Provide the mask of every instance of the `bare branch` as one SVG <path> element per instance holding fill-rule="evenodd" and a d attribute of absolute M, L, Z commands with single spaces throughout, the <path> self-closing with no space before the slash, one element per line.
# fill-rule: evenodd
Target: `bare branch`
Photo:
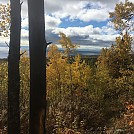
<path fill-rule="evenodd" d="M 52 42 L 48 42 L 46 47 L 50 44 L 52 44 Z"/>
<path fill-rule="evenodd" d="M 23 1 L 19 4 L 22 6 L 23 2 Z"/>
<path fill-rule="evenodd" d="M 5 43 L 7 46 L 8 48 L 9 46 L 9 45 L 6 41 Z"/>
<path fill-rule="evenodd" d="M 26 50 L 19 55 L 22 56 L 25 52 L 26 54 Z"/>

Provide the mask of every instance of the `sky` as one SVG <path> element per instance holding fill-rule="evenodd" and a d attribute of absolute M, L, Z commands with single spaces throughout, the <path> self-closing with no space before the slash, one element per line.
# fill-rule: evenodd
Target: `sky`
<path fill-rule="evenodd" d="M 45 12 L 44 14 L 45 22 L 46 38 L 47 42 L 51 41 L 59 47 L 59 50 L 61 47 L 58 42 L 60 38 L 59 36 L 59 32 L 63 32 L 64 33 L 71 38 L 72 42 L 78 44 L 79 46 L 78 51 L 81 51 L 86 54 L 99 54 L 102 48 L 107 47 L 107 48 L 111 46 L 114 42 L 117 36 L 119 36 L 118 32 L 114 29 L 113 25 L 110 21 L 109 16 L 109 12 L 115 11 L 114 10 L 114 8 L 116 4 L 117 3 L 126 1 L 124 0 L 72 0 L 45 0 Z M 28 49 L 28 25 L 27 0 L 23 0 L 21 16 L 22 16 L 21 41 L 21 49 Z M 6 58 L 8 53 L 8 48 L 4 41 L 9 42 L 9 38 L 6 38 L 0 37 L 0 58 Z M 0 4 L 5 4 L 10 0 L 0 0 Z M 134 0 L 130 0 L 128 1 L 134 2 Z M 132 47 L 134 48 L 134 43 Z"/>

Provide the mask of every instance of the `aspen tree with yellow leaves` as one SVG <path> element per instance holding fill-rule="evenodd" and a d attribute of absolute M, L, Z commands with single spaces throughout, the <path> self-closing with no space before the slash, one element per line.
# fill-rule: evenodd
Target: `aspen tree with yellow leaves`
<path fill-rule="evenodd" d="M 0 36 L 4 36 L 5 37 L 9 36 L 10 32 L 9 33 L 10 27 L 10 23 L 11 19 L 10 12 L 10 4 L 9 3 L 7 4 L 0 4 Z"/>
<path fill-rule="evenodd" d="M 64 109 L 69 109 L 70 117 L 71 115 L 70 120 L 68 117 L 64 119 L 66 123 L 69 119 L 72 123 L 75 117 L 74 114 L 77 110 L 77 107 L 79 107 L 80 102 L 78 98 L 82 96 L 83 92 L 88 89 L 88 82 L 90 78 L 91 70 L 91 68 L 83 61 L 81 59 L 80 55 L 78 55 L 74 57 L 69 57 L 70 53 L 73 53 L 72 49 L 76 48 L 76 45 L 72 45 L 71 39 L 64 34 L 64 38 L 61 36 L 62 43 L 67 43 L 65 49 L 64 46 L 63 46 L 64 50 L 63 52 L 59 52 L 57 46 L 55 45 L 51 45 L 48 50 L 48 55 L 47 74 L 47 95 L 49 104 L 48 109 L 49 110 L 53 111 L 54 115 L 56 115 L 56 119 L 58 118 L 57 122 L 58 127 L 56 131 L 57 134 L 59 130 L 60 129 L 62 124 L 61 120 L 59 120 L 59 113 L 64 116 L 66 110 Z M 71 44 L 68 44 L 66 40 L 70 40 Z M 50 117 L 49 113 L 47 118 L 51 118 L 51 115 Z M 71 126 L 73 124 L 67 124 Z M 73 61 L 71 62 L 71 64 L 69 60 Z M 62 44 L 60 45 L 65 45 L 65 44 Z M 58 124 L 60 123 L 61 125 Z"/>
<path fill-rule="evenodd" d="M 131 31 L 132 30 L 133 32 L 134 28 L 134 4 L 133 2 L 129 2 L 129 0 L 125 0 L 125 3 L 121 2 L 118 4 L 116 4 L 114 12 L 110 12 L 109 15 L 109 16 L 111 19 L 111 20 L 114 24 L 115 29 L 120 31 L 122 33 L 123 30 Z"/>
<path fill-rule="evenodd" d="M 73 53 L 76 49 L 78 46 L 77 44 L 72 43 L 71 39 L 64 34 L 65 33 L 60 32 L 60 34 L 61 40 L 60 38 L 59 42 L 62 46 L 63 50 L 64 48 L 64 53 L 69 59 L 69 55 L 70 57 L 72 52 Z"/>

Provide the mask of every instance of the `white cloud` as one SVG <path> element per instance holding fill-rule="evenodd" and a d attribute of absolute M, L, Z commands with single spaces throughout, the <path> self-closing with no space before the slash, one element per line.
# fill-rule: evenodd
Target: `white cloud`
<path fill-rule="evenodd" d="M 83 21 L 88 22 L 93 20 L 94 21 L 98 21 L 98 22 L 102 21 L 106 21 L 107 20 L 109 15 L 107 9 L 87 9 L 89 10 L 85 9 L 81 11 L 77 16 L 77 18 Z"/>
<path fill-rule="evenodd" d="M 118 35 L 106 35 L 102 34 L 104 35 L 90 35 L 89 38 L 90 39 L 102 41 L 109 41 L 114 42 L 116 38 Z"/>
<path fill-rule="evenodd" d="M 6 46 L 5 42 L 9 43 L 9 37 L 4 37 L 0 36 L 0 44 L 4 44 L 2 45 Z"/>
<path fill-rule="evenodd" d="M 28 39 L 29 35 L 29 31 L 26 29 L 21 29 L 21 46 L 28 46 L 29 44 L 29 40 Z"/>
<path fill-rule="evenodd" d="M 47 14 L 51 14 L 57 18 L 64 18 L 69 17 L 71 21 L 72 20 L 75 19 L 79 19 L 87 22 L 92 20 L 99 21 L 104 21 L 108 19 L 109 17 L 108 11 L 113 11 L 114 8 L 116 3 L 120 3 L 118 2 L 123 1 L 125 0 L 113 0 L 109 2 L 110 1 L 104 0 L 88 0 L 84 1 L 78 0 L 70 0 L 66 1 L 60 0 L 56 0 L 52 2 L 50 0 L 46 0 L 46 10 Z M 133 1 L 134 1 L 134 0 L 130 0 Z"/>
<path fill-rule="evenodd" d="M 112 35 L 117 34 L 117 31 L 111 27 L 110 28 L 107 24 L 107 26 L 104 26 L 101 28 L 103 33 L 107 35 Z"/>
<path fill-rule="evenodd" d="M 46 15 L 45 18 L 45 25 L 46 29 L 52 29 L 56 27 L 58 27 L 58 26 L 61 22 L 62 21 L 58 18 L 53 17 L 48 15 Z"/>
<path fill-rule="evenodd" d="M 29 32 L 29 31 L 25 29 L 21 29 L 21 36 L 24 38 L 28 38 Z"/>
<path fill-rule="evenodd" d="M 74 12 L 75 8 L 73 8 L 74 4 L 78 10 L 79 8 L 79 3 L 81 3 L 80 5 L 84 4 L 84 5 L 89 3 L 93 3 L 102 5 L 104 6 L 105 4 L 105 7 L 113 7 L 113 5 L 116 5 L 114 4 L 119 2 L 119 0 L 114 0 L 110 1 L 106 0 L 82 0 L 84 1 L 80 0 L 63 0 L 65 1 L 61 0 L 56 0 L 52 1 L 48 0 L 45 0 L 45 5 L 47 12 L 48 12 L 50 13 L 59 11 L 64 10 L 64 12 L 67 8 L 69 10 L 70 7 Z"/>
<path fill-rule="evenodd" d="M 8 3 L 10 1 L 8 0 L 1 0 L 0 3 L 1 5 L 1 3 L 4 4 Z"/>
<path fill-rule="evenodd" d="M 70 20 L 77 19 L 87 22 L 91 21 L 92 20 L 99 21 L 103 21 L 107 20 L 109 15 L 108 13 L 108 9 L 106 8 L 101 8 L 99 4 L 97 5 L 96 5 L 92 3 L 87 2 L 89 1 L 84 1 L 78 2 L 77 0 L 77 3 L 73 4 L 70 1 L 70 3 L 68 2 L 65 6 L 64 4 L 64 8 L 60 10 L 50 13 L 57 18 L 64 18 L 69 17 Z M 88 6 L 91 8 L 86 7 Z"/>
<path fill-rule="evenodd" d="M 22 8 L 21 13 L 22 18 L 28 18 L 28 9 L 27 0 L 22 0 L 23 2 L 21 6 L 21 10 Z"/>
<path fill-rule="evenodd" d="M 88 3 L 88 1 L 84 1 L 74 0 L 56 0 L 52 1 L 48 0 L 45 0 L 45 8 L 47 13 L 52 13 L 60 11 L 64 11 L 67 10 L 65 11 L 69 10 L 67 11 L 74 10 L 72 11 L 77 10 L 79 10 L 80 7 L 84 5 L 82 4 L 86 5 L 83 3 Z"/>
<path fill-rule="evenodd" d="M 22 18 L 21 22 L 22 20 L 21 24 L 21 27 L 24 28 L 28 28 L 28 18 Z"/>
<path fill-rule="evenodd" d="M 104 20 L 108 19 L 108 11 L 111 11 L 111 9 L 114 9 L 115 4 L 125 0 L 113 0 L 109 2 L 110 1 L 104 0 L 88 0 L 84 1 L 78 0 L 64 0 L 66 1 L 60 0 L 56 0 L 52 1 L 48 0 L 45 0 L 45 8 L 46 14 L 51 14 L 57 18 L 64 18 L 68 17 L 72 20 L 75 19 L 79 19 L 83 21 L 89 21 L 93 20 L 98 21 L 106 21 Z M 27 0 L 23 0 L 22 9 L 22 18 L 26 18 L 28 17 L 27 8 L 28 10 L 27 4 Z M 0 4 L 1 3 L 6 3 L 10 0 L 1 0 Z M 88 6 L 89 9 L 83 8 L 87 6 Z M 130 1 L 134 1 L 134 0 L 132 0 Z"/>
<path fill-rule="evenodd" d="M 108 19 L 109 17 L 109 11 L 113 11 L 116 4 L 117 3 L 122 2 L 120 1 L 124 2 L 126 0 L 114 0 L 110 1 L 106 0 L 82 0 L 84 1 L 78 0 L 70 0 L 66 1 L 60 0 L 54 0 L 52 3 L 50 0 L 46 0 L 46 12 L 49 14 L 51 14 L 57 18 L 64 18 L 69 17 L 70 20 L 77 19 L 79 19 L 86 22 L 93 20 L 96 21 L 104 21 Z M 133 2 L 134 2 L 134 0 L 129 0 Z M 84 8 L 85 7 L 87 8 Z"/>
<path fill-rule="evenodd" d="M 76 18 L 77 14 L 85 7 L 88 2 L 83 1 L 79 2 L 81 1 L 77 2 L 79 1 L 70 1 L 66 2 L 64 4 L 64 1 L 61 5 L 62 9 L 51 13 L 58 18 L 64 18 L 69 16 L 71 19 Z M 65 6 L 62 6 L 63 5 Z"/>
<path fill-rule="evenodd" d="M 98 35 L 104 34 L 111 35 L 118 33 L 112 28 L 107 26 L 101 27 L 103 28 L 95 27 L 94 29 L 93 25 L 87 25 L 89 26 L 81 27 L 74 27 L 60 28 L 55 28 L 52 32 L 56 34 L 58 34 L 60 32 L 66 33 L 68 36 L 84 36 L 93 34 Z"/>
<path fill-rule="evenodd" d="M 63 32 L 64 33 L 68 36 L 85 36 L 90 34 L 93 33 L 93 26 L 91 25 L 83 27 L 75 27 L 61 28 L 57 28 L 52 31 L 53 33 L 58 34 L 60 33 L 58 32 Z"/>
<path fill-rule="evenodd" d="M 28 46 L 29 42 L 27 39 L 23 39 L 22 41 L 21 39 L 21 46 Z"/>
<path fill-rule="evenodd" d="M 90 26 L 80 27 L 76 27 L 60 28 L 55 28 L 52 32 L 52 33 L 57 34 L 59 34 L 59 32 L 62 32 L 66 34 L 67 36 L 74 37 L 78 36 L 79 38 L 83 38 L 82 37 L 86 39 L 87 40 L 92 40 L 92 42 L 96 42 L 103 41 L 107 42 L 111 41 L 111 42 L 115 41 L 115 40 L 118 35 L 116 31 L 112 28 L 107 26 L 101 28 L 97 27 L 94 28 L 93 25 L 88 25 Z M 83 41 L 84 43 L 84 40 Z"/>

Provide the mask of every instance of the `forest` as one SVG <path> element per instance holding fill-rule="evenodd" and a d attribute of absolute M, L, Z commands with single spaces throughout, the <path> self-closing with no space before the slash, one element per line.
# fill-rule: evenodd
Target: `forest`
<path fill-rule="evenodd" d="M 4 14 L 3 18 L 4 22 L 0 20 L 0 25 L 2 28 L 1 36 L 8 36 L 7 24 L 11 21 L 10 32 L 10 39 L 8 59 L 1 59 L 0 62 L 0 134 L 78 134 L 134 134 L 134 54 L 132 49 L 133 39 L 133 25 L 130 25 L 130 21 L 132 21 L 134 17 L 134 4 L 127 0 L 123 3 L 116 4 L 114 12 L 109 13 L 109 16 L 114 25 L 115 29 L 120 33 L 120 37 L 116 37 L 115 43 L 111 45 L 111 47 L 102 49 L 100 54 L 94 57 L 89 55 L 84 57 L 76 53 L 78 45 L 73 43 L 70 37 L 66 36 L 66 33 L 59 32 L 60 40 L 58 41 L 61 45 L 64 51 L 59 51 L 57 45 L 52 43 L 52 44 L 46 42 L 44 29 L 44 20 L 42 19 L 38 26 L 35 26 L 37 20 L 33 19 L 32 14 L 38 18 L 43 18 L 44 13 L 43 0 L 37 7 L 38 12 L 32 10 L 37 3 L 36 1 L 32 3 L 31 0 L 28 1 L 29 11 L 29 23 L 30 27 L 29 32 L 29 36 L 30 58 L 27 52 L 20 52 L 20 25 L 21 27 L 20 18 L 20 11 L 14 18 L 14 13 L 20 10 L 20 0 L 16 0 L 11 3 L 11 7 L 0 5 L 0 16 Z M 45 50 L 48 49 L 47 58 L 46 55 L 46 50 L 44 53 L 44 43 L 45 45 Z M 37 30 L 37 33 L 32 31 Z M 18 4 L 18 8 L 13 8 L 17 6 Z M 42 45 L 36 45 L 37 43 Z"/>

